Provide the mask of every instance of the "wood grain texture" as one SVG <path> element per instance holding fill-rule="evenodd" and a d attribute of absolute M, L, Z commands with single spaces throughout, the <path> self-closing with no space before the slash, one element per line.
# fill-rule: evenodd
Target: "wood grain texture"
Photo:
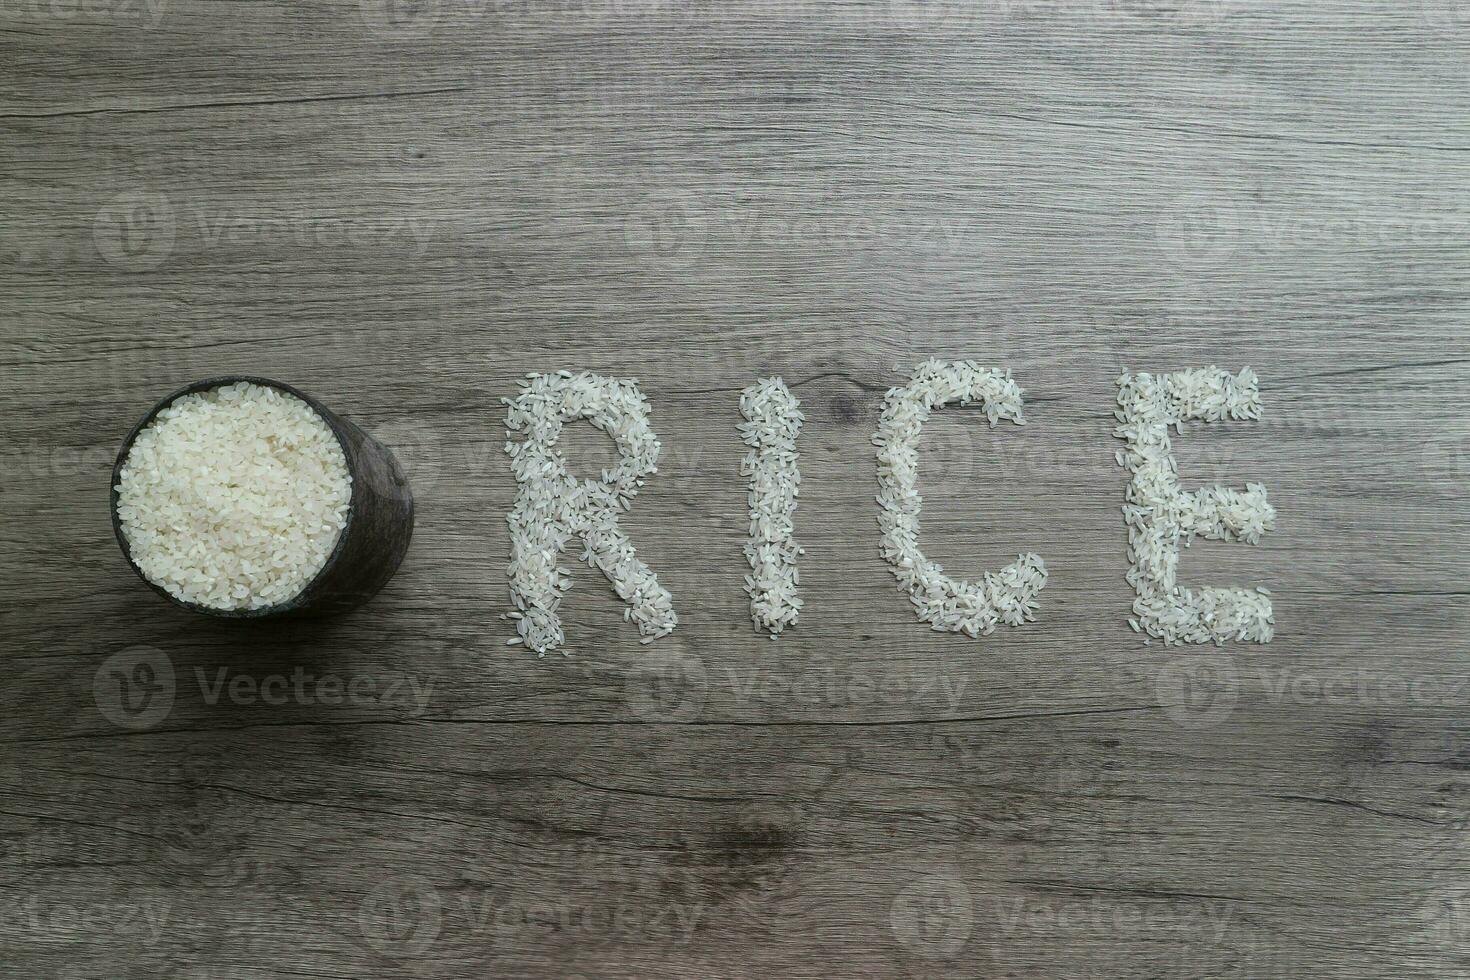
<path fill-rule="evenodd" d="M 1456 977 L 1470 974 L 1470 660 L 1466 656 L 1470 361 L 1470 16 L 1454 0 L 1158 0 L 709 4 L 688 0 L 426 0 L 422 4 L 21 0 L 0 8 L 0 446 L 0 619 L 10 666 L 0 686 L 0 970 L 3 978 L 920 977 Z M 383 595 L 348 617 L 321 623 L 213 624 L 169 608 L 129 574 L 108 528 L 107 474 L 119 441 L 155 398 L 191 380 L 233 372 L 297 383 L 395 449 L 413 481 L 419 516 L 410 556 Z M 502 452 L 501 402 L 523 373 L 566 367 L 641 378 L 666 456 L 626 519 L 637 547 L 677 600 L 677 633 L 644 647 L 599 578 L 582 568 L 564 609 L 568 656 L 539 659 L 506 645 L 505 514 L 516 491 Z M 1124 368 L 1159 371 L 1213 363 L 1262 375 L 1262 422 L 1188 427 L 1175 444 L 1188 482 L 1266 483 L 1280 520 L 1261 546 L 1198 544 L 1182 563 L 1189 582 L 1263 584 L 1275 593 L 1278 637 L 1270 646 L 1165 651 L 1130 632 L 1111 381 Z M 924 544 L 954 574 L 973 575 L 1035 549 L 1052 571 L 1036 625 L 972 641 L 923 629 L 877 554 L 871 436 L 883 392 L 931 354 L 1008 365 L 1026 392 L 1028 426 L 988 429 L 973 411 L 939 412 L 923 443 Z M 744 594 L 738 390 L 775 372 L 803 399 L 802 624 L 775 644 L 752 631 Z M 589 473 L 610 450 L 583 425 L 566 438 Z M 149 703 L 121 697 L 143 662 L 163 669 Z"/>

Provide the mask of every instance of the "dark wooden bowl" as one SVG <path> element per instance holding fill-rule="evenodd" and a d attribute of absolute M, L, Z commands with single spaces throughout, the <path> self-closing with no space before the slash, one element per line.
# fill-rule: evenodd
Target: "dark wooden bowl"
<path fill-rule="evenodd" d="M 110 511 L 115 534 L 130 568 L 154 591 L 176 605 L 196 613 L 223 619 L 254 619 L 332 615 L 352 609 L 374 597 L 394 575 L 408 549 L 414 525 L 414 501 L 406 477 L 391 451 L 311 396 L 288 385 L 265 378 L 241 375 L 210 378 L 187 386 L 159 401 L 127 436 L 118 455 L 112 474 Z M 278 389 L 306 402 L 326 422 L 341 444 L 352 480 L 348 514 L 333 551 L 315 577 L 295 597 L 272 606 L 246 610 L 217 609 L 178 599 L 145 576 L 134 560 L 118 514 L 119 486 L 122 468 L 139 433 L 161 412 L 179 397 L 239 382 L 247 382 Z"/>

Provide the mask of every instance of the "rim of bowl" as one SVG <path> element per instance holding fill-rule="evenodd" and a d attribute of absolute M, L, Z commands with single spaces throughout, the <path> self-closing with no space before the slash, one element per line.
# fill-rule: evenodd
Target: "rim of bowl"
<path fill-rule="evenodd" d="M 286 383 L 255 375 L 224 375 L 201 380 L 179 389 L 159 400 L 128 433 L 115 461 L 110 484 L 110 513 L 115 534 L 127 563 L 144 583 L 175 605 L 192 612 L 216 618 L 239 619 L 261 619 L 291 612 L 306 605 L 301 600 L 337 563 L 353 523 L 359 499 L 361 481 L 357 469 L 357 460 L 349 445 L 341 422 L 332 411 L 314 397 Z M 243 382 L 273 388 L 291 395 L 308 405 L 328 426 L 342 449 L 352 483 L 346 520 L 331 551 L 322 565 L 298 593 L 275 604 L 253 609 L 228 609 L 208 606 L 179 598 L 148 577 L 135 561 L 118 513 L 119 491 L 122 470 L 138 436 L 165 409 L 183 396 Z"/>

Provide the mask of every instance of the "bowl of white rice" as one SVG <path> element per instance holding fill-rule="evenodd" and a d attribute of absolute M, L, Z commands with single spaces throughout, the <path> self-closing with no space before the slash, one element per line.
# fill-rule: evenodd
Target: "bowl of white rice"
<path fill-rule="evenodd" d="M 185 609 L 210 616 L 235 619 L 331 614 L 352 608 L 375 596 L 395 573 L 408 548 L 414 524 L 414 503 L 404 472 L 390 450 L 310 396 L 286 384 L 259 377 L 233 376 L 198 381 L 162 399 L 126 437 L 112 474 L 111 509 L 116 537 L 131 568 L 156 592 Z"/>

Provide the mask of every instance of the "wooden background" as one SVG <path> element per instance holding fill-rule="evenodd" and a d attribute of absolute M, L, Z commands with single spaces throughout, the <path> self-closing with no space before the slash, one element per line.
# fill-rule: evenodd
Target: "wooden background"
<path fill-rule="evenodd" d="M 1452 0 L 1137 0 L 724 4 L 677 0 L 427 0 L 421 3 L 162 0 L 12 0 L 0 8 L 0 643 L 0 976 L 20 978 L 919 977 L 1470 977 L 1470 673 L 1465 640 L 1470 460 L 1470 8 Z M 396 448 L 413 476 L 421 515 L 410 557 L 385 594 L 352 617 L 313 625 L 218 625 L 171 610 L 129 574 L 107 526 L 107 473 L 120 438 L 158 396 L 224 371 L 259 373 L 300 385 Z M 595 572 L 576 570 L 565 658 L 506 647 L 505 514 L 515 490 L 502 450 L 501 403 L 522 373 L 567 367 L 641 378 L 667 457 L 625 521 L 682 617 L 674 636 L 644 647 Z M 1191 427 L 1176 442 L 1187 482 L 1266 483 L 1280 520 L 1262 546 L 1198 545 L 1182 562 L 1185 581 L 1272 588 L 1279 634 L 1270 646 L 1162 650 L 1130 632 L 1111 381 L 1124 368 L 1161 371 L 1213 363 L 1262 375 L 1263 421 Z M 974 411 L 941 412 L 924 434 L 925 547 L 955 574 L 973 576 L 1036 549 L 1051 569 L 1038 624 L 975 641 L 926 631 L 878 557 L 871 437 L 883 391 L 931 354 L 1009 366 L 1027 393 L 1028 426 L 987 429 Z M 775 372 L 804 399 L 803 622 L 777 644 L 752 632 L 742 588 L 738 389 Z M 588 473 L 612 450 L 579 425 L 569 450 Z M 155 669 L 153 701 L 122 701 L 140 664 Z"/>

